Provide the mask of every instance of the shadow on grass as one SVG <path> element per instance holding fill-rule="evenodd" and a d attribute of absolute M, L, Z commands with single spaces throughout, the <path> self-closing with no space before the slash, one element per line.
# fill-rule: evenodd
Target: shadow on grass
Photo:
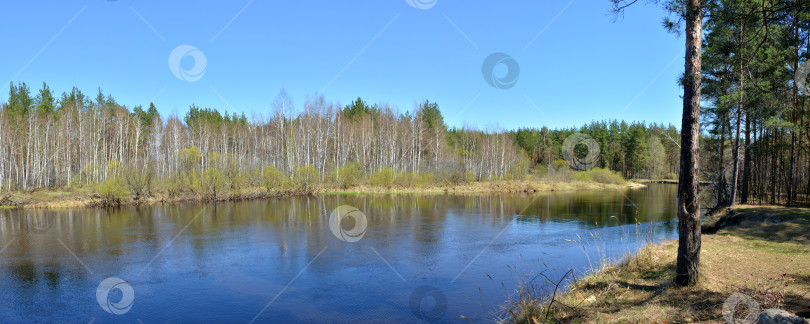
<path fill-rule="evenodd" d="M 810 318 L 810 300 L 807 295 L 801 296 L 793 294 L 790 294 L 785 296 L 784 304 L 783 308 L 799 316 L 806 318 Z"/>
<path fill-rule="evenodd" d="M 807 224 L 800 224 L 792 221 L 778 224 L 753 224 L 749 225 L 745 223 L 735 228 L 728 229 L 727 232 L 747 238 L 754 238 L 777 243 L 793 243 L 810 245 L 810 231 L 806 230 L 810 226 L 810 222 Z"/>
<path fill-rule="evenodd" d="M 806 291 L 803 295 L 793 294 L 786 294 L 784 300 L 784 307 L 785 309 L 805 318 L 810 318 L 810 291 Z M 799 285 L 810 286 L 810 274 L 787 274 L 786 278 L 794 281 L 794 283 Z"/>
<path fill-rule="evenodd" d="M 555 321 L 569 323 L 595 320 L 610 322 L 662 321 L 667 322 L 715 321 L 722 320 L 721 310 L 723 302 L 728 296 L 722 293 L 711 291 L 700 285 L 686 288 L 674 287 L 672 281 L 675 271 L 675 262 L 653 264 L 624 264 L 610 271 L 601 273 L 596 277 L 581 282 L 574 292 L 582 298 L 589 296 L 599 296 L 589 304 L 581 300 L 579 305 L 573 304 L 575 311 L 561 312 L 565 309 L 559 308 L 555 314 Z M 658 307 L 650 307 L 650 305 L 661 305 Z"/>
<path fill-rule="evenodd" d="M 746 238 L 754 238 L 779 243 L 793 243 L 810 245 L 810 208 L 795 208 L 764 206 L 753 207 L 749 206 L 744 206 L 736 209 L 723 216 L 706 223 L 701 229 L 704 234 L 728 233 Z"/>
<path fill-rule="evenodd" d="M 580 294 L 580 299 L 590 295 L 599 297 L 591 303 L 573 304 L 575 311 L 561 312 L 562 308 L 557 309 L 555 321 L 567 323 L 588 321 L 623 322 L 647 321 L 654 322 L 681 322 L 724 321 L 722 313 L 723 304 L 729 296 L 736 292 L 744 292 L 743 288 L 729 287 L 720 290 L 710 289 L 705 279 L 697 286 L 680 288 L 673 286 L 672 279 L 675 272 L 675 262 L 659 263 L 651 269 L 635 269 L 635 265 L 623 265 L 610 273 L 604 273 L 597 277 L 580 283 L 575 292 Z M 784 301 L 780 308 L 803 317 L 810 317 L 810 292 L 804 296 L 790 293 L 784 294 Z M 788 275 L 799 284 L 810 282 L 810 275 Z M 761 296 L 754 295 L 755 300 L 761 304 L 762 310 L 772 307 L 767 300 L 758 300 Z M 708 278 L 703 273 L 702 278 Z"/>

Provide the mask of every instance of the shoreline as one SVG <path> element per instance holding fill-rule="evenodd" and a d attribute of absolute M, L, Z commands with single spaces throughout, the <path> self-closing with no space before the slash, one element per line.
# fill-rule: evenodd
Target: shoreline
<path fill-rule="evenodd" d="M 519 298 L 504 307 L 509 310 L 507 317 L 500 320 L 504 323 L 638 322 L 725 322 L 722 311 L 725 302 L 732 294 L 741 293 L 752 298 L 762 309 L 780 308 L 804 318 L 810 318 L 810 231 L 810 208 L 740 205 L 724 213 L 713 216 L 702 228 L 709 230 L 702 237 L 702 245 L 699 283 L 692 287 L 681 288 L 673 286 L 678 240 L 647 244 L 634 253 L 626 256 L 623 261 L 602 260 L 601 266 L 583 277 L 574 279 L 567 290 L 552 296 L 525 296 L 531 286 L 523 286 L 518 289 Z"/>
<path fill-rule="evenodd" d="M 680 181 L 676 179 L 661 179 L 657 180 L 649 179 L 630 179 L 633 181 L 640 183 L 648 183 L 669 184 L 673 184 L 677 185 Z M 710 181 L 699 181 L 699 185 L 702 186 L 710 186 L 714 184 Z"/>
<path fill-rule="evenodd" d="M 232 194 L 216 199 L 208 199 L 198 195 L 185 195 L 170 197 L 161 191 L 149 197 L 136 200 L 131 197 L 125 197 L 118 206 L 163 204 L 168 203 L 237 201 L 320 195 L 443 195 L 447 194 L 460 195 L 503 194 L 536 194 L 582 190 L 619 190 L 645 188 L 646 184 L 630 181 L 624 184 L 606 184 L 594 182 L 576 181 L 564 182 L 516 180 L 494 180 L 443 186 L 409 187 L 385 187 L 362 185 L 344 189 L 328 187 L 319 187 L 309 191 L 285 191 L 267 192 L 264 188 L 254 187 L 240 190 L 237 194 Z M 0 195 L 0 209 L 51 209 L 104 207 L 94 193 L 85 188 L 76 191 L 54 190 L 47 189 L 34 191 L 30 193 L 6 193 Z"/>

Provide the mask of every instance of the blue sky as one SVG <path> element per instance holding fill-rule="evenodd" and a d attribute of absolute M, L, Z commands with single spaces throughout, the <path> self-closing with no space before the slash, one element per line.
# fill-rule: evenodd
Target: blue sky
<path fill-rule="evenodd" d="M 153 99 L 161 114 L 184 114 L 190 104 L 253 115 L 270 115 L 272 102 L 283 87 L 292 98 L 297 109 L 301 109 L 307 96 L 322 92 L 327 101 L 346 104 L 359 96 L 366 101 L 387 104 L 402 112 L 413 109 L 416 103 L 427 99 L 438 103 L 449 125 L 505 129 L 521 127 L 571 127 L 595 120 L 618 119 L 679 124 L 682 92 L 676 81 L 683 65 L 683 38 L 667 33 L 660 25 L 665 12 L 655 6 L 637 5 L 629 9 L 624 18 L 614 23 L 607 0 L 513 1 L 410 0 L 427 4 L 427 9 L 414 8 L 406 0 L 300 1 L 237 0 L 229 1 L 158 1 L 142 0 L 26 1 L 10 0 L 0 2 L 2 39 L 0 75 L 5 81 L 0 92 L 0 102 L 8 101 L 7 82 L 24 81 L 36 91 L 44 80 L 59 94 L 75 85 L 94 97 L 99 86 L 125 106 L 146 105 Z M 175 76 L 169 66 L 169 54 L 180 45 L 192 45 L 206 57 L 205 73 L 193 83 Z M 519 64 L 520 76 L 510 89 L 497 89 L 485 81 L 481 66 L 492 53 L 504 53 Z M 180 69 L 189 70 L 196 62 L 188 55 L 180 60 Z M 507 65 L 495 65 L 495 78 L 507 76 Z"/>

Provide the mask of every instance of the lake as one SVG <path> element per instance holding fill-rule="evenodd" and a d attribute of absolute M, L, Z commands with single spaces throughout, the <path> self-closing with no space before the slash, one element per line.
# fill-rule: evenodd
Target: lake
<path fill-rule="evenodd" d="M 176 204 L 125 207 L 114 209 L 36 210 L 2 210 L 0 224 L 0 323 L 58 322 L 99 323 L 233 322 L 237 323 L 294 322 L 367 323 L 394 322 L 467 322 L 460 314 L 476 322 L 491 321 L 521 278 L 540 271 L 557 280 L 571 268 L 578 276 L 597 266 L 603 258 L 619 259 L 647 241 L 677 238 L 676 185 L 652 184 L 644 189 L 559 192 L 536 195 L 364 195 L 300 197 L 211 204 Z"/>

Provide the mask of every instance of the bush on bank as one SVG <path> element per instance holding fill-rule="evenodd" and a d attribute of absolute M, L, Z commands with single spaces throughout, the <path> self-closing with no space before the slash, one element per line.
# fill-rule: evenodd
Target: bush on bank
<path fill-rule="evenodd" d="M 356 187 L 360 191 L 381 192 L 399 190 L 421 190 L 433 188 L 463 187 L 467 190 L 523 191 L 526 182 L 535 182 L 548 184 L 561 183 L 588 183 L 614 185 L 625 185 L 626 181 L 619 173 L 607 169 L 597 168 L 586 171 L 574 171 L 562 159 L 547 166 L 539 165 L 533 168 L 515 168 L 505 176 L 482 181 L 474 172 L 465 169 L 463 165 L 452 165 L 437 172 L 403 172 L 387 167 L 377 170 L 365 170 L 359 163 L 350 162 L 340 167 L 322 171 L 311 165 L 300 165 L 293 168 L 291 172 L 286 172 L 272 166 L 249 170 L 239 168 L 238 164 L 225 156 L 210 156 L 205 169 L 193 163 L 185 163 L 184 170 L 165 177 L 157 177 L 155 172 L 148 167 L 138 169 L 122 167 L 106 170 L 111 176 L 106 180 L 90 186 L 89 190 L 96 201 L 94 205 L 117 206 L 128 200 L 135 202 L 162 200 L 231 200 L 255 197 L 293 195 L 306 195 L 314 192 L 333 191 L 345 191 Z M 510 185 L 485 186 L 468 186 L 490 182 L 523 182 L 510 190 Z M 79 185 L 66 190 L 77 193 L 87 191 Z M 182 153 L 196 159 L 198 153 L 194 150 Z M 87 170 L 87 176 L 100 170 Z"/>

